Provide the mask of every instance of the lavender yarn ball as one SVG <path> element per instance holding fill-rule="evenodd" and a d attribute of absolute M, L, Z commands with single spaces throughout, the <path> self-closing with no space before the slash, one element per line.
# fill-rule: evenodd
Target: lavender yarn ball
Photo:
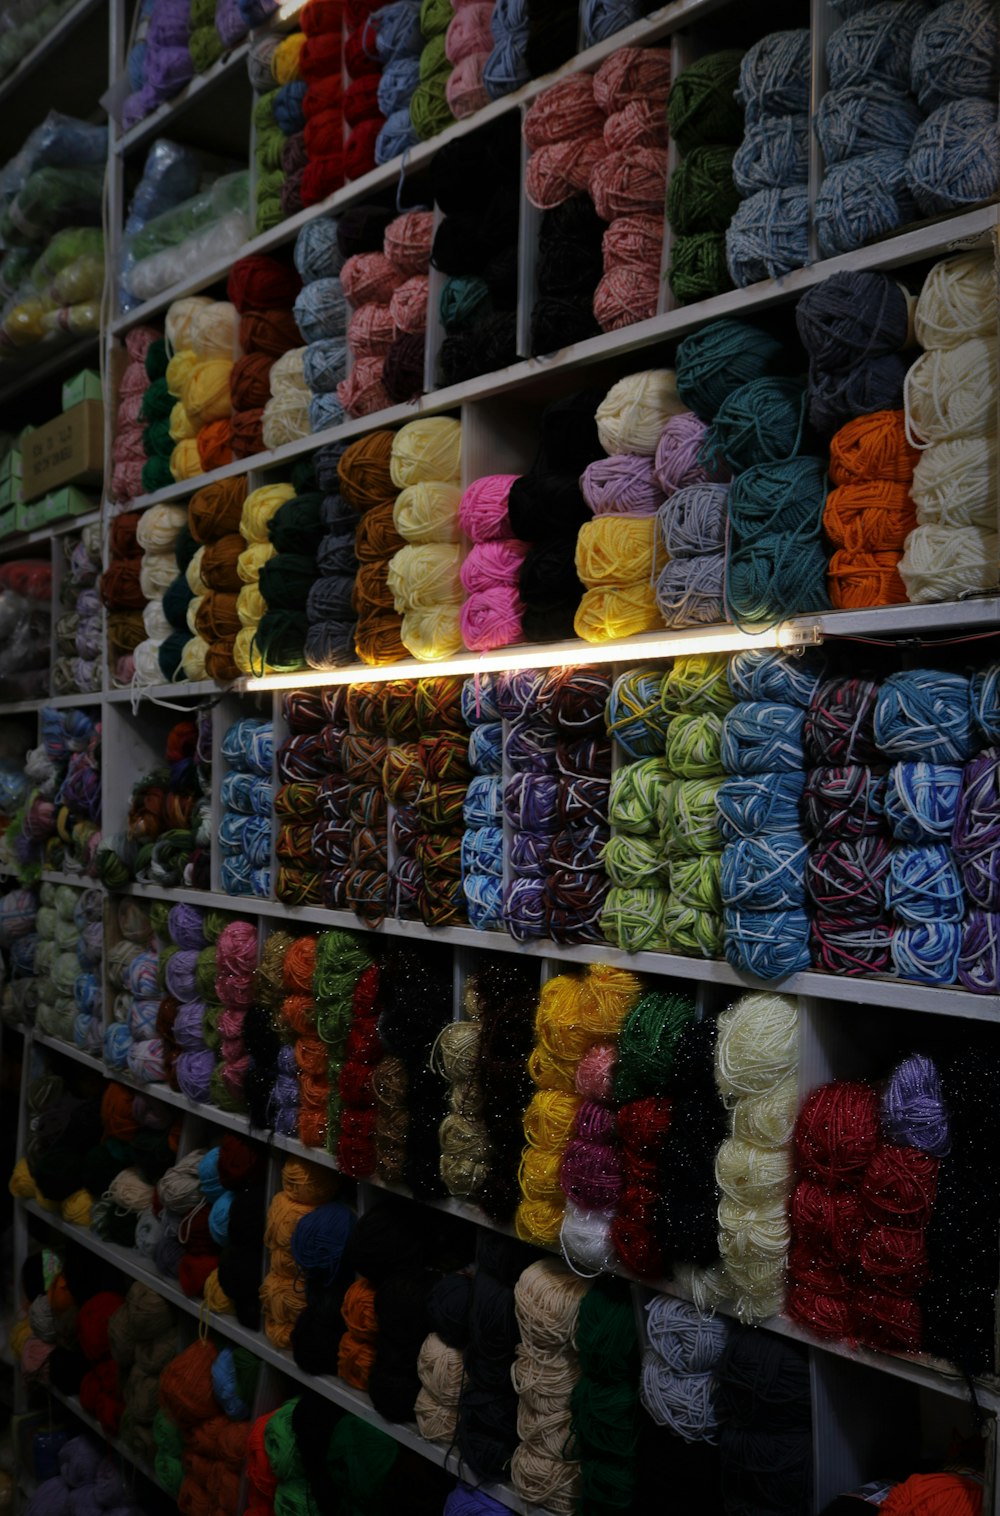
<path fill-rule="evenodd" d="M 892 1073 L 882 1098 L 881 1117 L 886 1141 L 904 1146 L 909 1146 L 941 1158 L 950 1151 L 949 1121 L 937 1069 L 930 1057 L 917 1053 L 905 1058 Z"/>
<path fill-rule="evenodd" d="M 205 1047 L 183 1052 L 178 1055 L 175 1070 L 179 1087 L 184 1094 L 197 1103 L 206 1103 L 209 1099 L 211 1087 L 211 1078 L 216 1062 L 215 1055 Z"/>

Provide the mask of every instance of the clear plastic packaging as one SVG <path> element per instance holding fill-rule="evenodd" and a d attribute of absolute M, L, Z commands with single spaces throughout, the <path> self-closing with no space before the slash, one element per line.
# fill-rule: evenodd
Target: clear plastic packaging
<path fill-rule="evenodd" d="M 150 148 L 146 158 L 142 177 L 133 196 L 124 228 L 124 243 L 119 266 L 119 307 L 124 313 L 140 302 L 129 291 L 128 276 L 137 259 L 133 249 L 134 240 L 150 223 L 195 197 L 230 167 L 216 160 L 208 160 L 205 155 L 165 139 L 157 139 Z"/>
<path fill-rule="evenodd" d="M 150 222 L 125 243 L 125 256 L 129 264 L 124 280 L 128 295 L 141 302 L 154 296 L 210 264 L 234 254 L 250 236 L 249 191 L 249 172 L 241 171 L 220 177 L 206 190 Z"/>

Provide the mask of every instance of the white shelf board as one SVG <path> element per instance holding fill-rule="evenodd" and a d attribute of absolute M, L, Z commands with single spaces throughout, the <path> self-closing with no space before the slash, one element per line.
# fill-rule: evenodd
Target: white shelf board
<path fill-rule="evenodd" d="M 100 523 L 101 517 L 100 508 L 79 515 L 66 517 L 27 531 L 13 533 L 0 538 L 0 556 L 6 556 L 10 553 L 19 551 L 26 547 L 44 543 L 91 525 Z"/>
<path fill-rule="evenodd" d="M 33 1028 L 31 1034 L 32 1041 L 57 1053 L 63 1055 L 103 1076 L 110 1074 L 102 1058 L 78 1048 L 72 1044 Z"/>
<path fill-rule="evenodd" d="M 200 1299 L 189 1299 L 178 1286 L 149 1267 L 136 1251 L 96 1237 L 90 1229 L 70 1224 L 33 1201 L 21 1199 L 20 1204 L 29 1213 L 94 1253 L 215 1331 L 241 1345 L 292 1380 L 317 1393 L 459 1478 L 463 1477 L 459 1457 L 445 1445 L 428 1442 L 412 1425 L 387 1422 L 373 1407 L 367 1395 L 330 1376 L 314 1376 L 301 1370 L 290 1353 L 275 1347 L 263 1332 L 255 1332 L 240 1325 L 233 1317 L 208 1311 Z M 476 1487 L 521 1516 L 535 1516 L 543 1510 L 526 1502 L 509 1485 L 480 1485 Z"/>
<path fill-rule="evenodd" d="M 83 889 L 95 888 L 100 886 L 100 882 L 91 876 L 60 871 L 43 869 L 41 875 L 42 882 L 68 886 Z"/>

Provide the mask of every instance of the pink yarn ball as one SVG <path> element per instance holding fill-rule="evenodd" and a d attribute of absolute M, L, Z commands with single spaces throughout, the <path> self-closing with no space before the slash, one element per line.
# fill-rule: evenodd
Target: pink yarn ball
<path fill-rule="evenodd" d="M 477 53 L 490 54 L 494 44 L 491 27 L 493 7 L 492 0 L 479 0 L 479 3 L 470 4 L 455 13 L 448 27 L 445 39 L 445 56 L 454 67 L 470 55 Z"/>
<path fill-rule="evenodd" d="M 629 101 L 622 109 L 607 117 L 604 126 L 604 141 L 610 153 L 634 146 L 667 147 L 668 133 L 665 111 L 647 99 Z"/>
<path fill-rule="evenodd" d="M 612 1101 L 614 1076 L 618 1060 L 617 1047 L 611 1043 L 596 1043 L 585 1052 L 577 1066 L 575 1081 L 577 1093 L 586 1099 L 604 1104 Z"/>
<path fill-rule="evenodd" d="M 613 222 L 617 217 L 644 214 L 663 215 L 665 200 L 667 172 L 667 151 L 659 148 L 639 147 L 600 157 L 595 163 L 590 174 L 589 189 L 597 212 L 605 221 Z"/>
<path fill-rule="evenodd" d="M 669 49 L 625 47 L 617 50 L 600 66 L 593 79 L 594 97 L 606 116 L 613 115 L 634 100 L 646 102 L 661 112 L 665 112 L 670 86 L 671 67 Z"/>
<path fill-rule="evenodd" d="M 594 293 L 593 302 L 594 316 L 603 331 L 614 331 L 651 318 L 656 315 L 660 286 L 659 272 L 623 265 L 603 275 Z"/>
<path fill-rule="evenodd" d="M 604 112 L 595 100 L 593 75 L 579 73 L 567 76 L 539 95 L 525 115 L 522 128 L 524 140 L 530 151 L 534 152 L 546 145 L 592 137 L 604 131 Z"/>
<path fill-rule="evenodd" d="M 381 357 L 362 357 L 356 361 L 348 378 L 338 383 L 337 390 L 338 397 L 346 413 L 353 417 L 367 416 L 389 407 L 391 402 L 382 380 L 384 361 Z"/>
<path fill-rule="evenodd" d="M 604 272 L 608 273 L 615 268 L 626 266 L 659 271 L 662 255 L 664 228 L 662 216 L 642 214 L 631 216 L 622 216 L 613 221 L 604 234 L 602 244 Z"/>
<path fill-rule="evenodd" d="M 390 348 L 395 335 L 395 330 L 390 304 L 369 302 L 360 306 L 353 312 L 349 321 L 347 339 L 352 354 L 357 358 L 384 357 Z"/>
<path fill-rule="evenodd" d="M 149 385 L 149 379 L 143 362 L 130 362 L 124 369 L 119 387 L 119 397 L 123 400 L 126 396 L 144 394 Z"/>
<path fill-rule="evenodd" d="M 132 362 L 143 364 L 149 349 L 163 334 L 151 326 L 144 326 L 132 327 L 125 338 L 125 347 L 129 357 Z"/>
<path fill-rule="evenodd" d="M 384 234 L 384 254 L 399 272 L 407 277 L 428 272 L 433 236 L 433 213 L 429 211 L 409 211 L 402 214 L 389 224 Z"/>
<path fill-rule="evenodd" d="M 476 543 L 460 567 L 460 579 L 468 595 L 475 594 L 503 584 L 513 585 L 517 583 L 521 565 L 529 550 L 529 544 L 516 539 Z"/>
<path fill-rule="evenodd" d="M 591 179 L 605 159 L 607 152 L 601 135 L 543 146 L 531 155 L 527 168 L 525 190 L 529 202 L 540 210 L 552 209 L 578 193 L 588 190 Z"/>
<path fill-rule="evenodd" d="M 136 423 L 128 423 L 117 434 L 112 445 L 112 458 L 115 463 L 139 463 L 140 465 L 146 461 L 146 455 L 143 440 L 144 427 Z"/>
<path fill-rule="evenodd" d="M 114 502 L 125 502 L 129 501 L 142 493 L 142 464 L 136 461 L 115 464 L 112 473 L 111 495 Z"/>
<path fill-rule="evenodd" d="M 237 919 L 227 924 L 219 935 L 216 944 L 216 965 L 218 974 L 251 976 L 256 966 L 258 942 L 256 924 L 245 920 Z"/>
<path fill-rule="evenodd" d="M 689 485 L 706 482 L 725 482 L 728 474 L 713 473 L 700 464 L 698 456 L 708 426 L 692 412 L 688 411 L 673 416 L 665 423 L 657 447 L 654 462 L 656 478 L 664 494 L 668 498 L 678 490 Z"/>
<path fill-rule="evenodd" d="M 519 642 L 523 634 L 522 620 L 524 608 L 516 587 L 512 585 L 498 585 L 470 595 L 460 610 L 459 625 L 466 647 L 471 651 L 487 651 Z"/>
<path fill-rule="evenodd" d="M 117 424 L 119 429 L 132 425 L 139 425 L 140 421 L 144 392 L 129 394 L 120 400 L 117 412 Z"/>
<path fill-rule="evenodd" d="M 595 460 L 586 469 L 580 479 L 580 488 L 586 502 L 595 515 L 620 514 L 639 516 L 655 515 L 665 497 L 656 478 L 653 459 L 643 456 L 617 454 Z"/>
<path fill-rule="evenodd" d="M 426 330 L 428 306 L 429 280 L 427 275 L 421 274 L 410 277 L 396 290 L 390 302 L 389 309 L 396 332 L 420 335 Z"/>
<path fill-rule="evenodd" d="M 483 477 L 472 482 L 464 492 L 460 502 L 458 517 L 461 528 L 473 542 L 486 542 L 514 537 L 507 510 L 510 490 L 518 476 L 513 474 L 497 474 Z"/>
<path fill-rule="evenodd" d="M 403 282 L 403 275 L 383 253 L 371 252 L 353 255 L 345 263 L 341 271 L 341 284 L 345 295 L 352 305 L 358 307 L 370 302 L 387 305 L 396 288 Z"/>
<path fill-rule="evenodd" d="M 132 682 L 135 670 L 133 654 L 127 654 L 117 659 L 114 663 L 113 672 L 115 683 L 120 687 L 129 686 Z"/>
<path fill-rule="evenodd" d="M 489 96 L 483 81 L 485 65 L 491 54 L 476 52 L 465 57 L 454 67 L 448 79 L 445 92 L 448 105 L 456 120 L 466 119 L 485 107 L 489 102 Z"/>

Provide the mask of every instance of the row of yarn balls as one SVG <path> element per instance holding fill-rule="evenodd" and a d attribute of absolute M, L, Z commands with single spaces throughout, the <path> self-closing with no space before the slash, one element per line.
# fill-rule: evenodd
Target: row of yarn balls
<path fill-rule="evenodd" d="M 101 841 L 101 724 L 82 708 L 60 710 L 44 705 L 38 715 L 38 746 L 27 748 L 22 760 L 9 759 L 3 767 L 0 788 L 0 808 L 6 821 L 0 845 L 4 866 L 24 884 L 36 884 L 41 867 L 68 874 L 94 876 L 96 853 Z"/>
<path fill-rule="evenodd" d="M 56 695 L 94 692 L 102 687 L 101 638 L 102 615 L 96 583 L 102 564 L 101 531 L 97 522 L 85 526 L 79 533 L 64 532 L 59 541 L 64 561 L 56 610 L 54 653 L 56 657 L 51 670 L 51 690 Z"/>

